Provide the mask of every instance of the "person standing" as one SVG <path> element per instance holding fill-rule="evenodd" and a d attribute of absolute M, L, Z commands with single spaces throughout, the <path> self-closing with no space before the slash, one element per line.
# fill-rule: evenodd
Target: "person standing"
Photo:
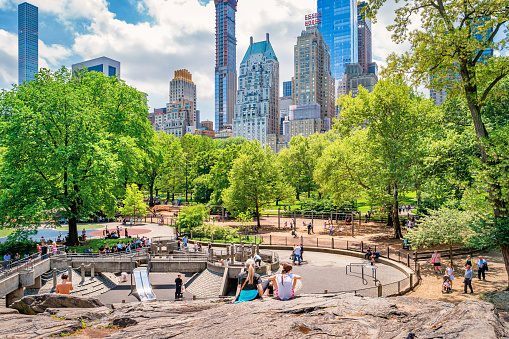
<path fill-rule="evenodd" d="M 485 273 L 487 270 L 488 264 L 487 266 L 487 261 L 481 256 L 479 256 L 479 258 L 477 262 L 478 270 L 478 279 L 481 280 L 481 275 L 482 277 L 482 279 L 485 280 Z"/>
<path fill-rule="evenodd" d="M 467 256 L 465 267 L 468 266 L 472 267 L 473 266 L 472 263 L 471 256 Z"/>
<path fill-rule="evenodd" d="M 455 271 L 452 265 L 452 263 L 449 263 L 448 267 L 446 269 L 446 275 L 450 276 L 449 277 L 450 283 L 450 287 L 452 291 L 453 286 L 454 276 L 454 271 Z"/>
<path fill-rule="evenodd" d="M 443 274 L 441 268 L 441 256 L 435 249 L 433 256 L 432 254 L 431 263 L 433 264 L 435 273 L 438 273 Z"/>
<path fill-rule="evenodd" d="M 73 290 L 73 286 L 71 282 L 68 281 L 68 275 L 67 273 L 63 273 L 61 277 L 62 278 L 62 282 L 56 285 L 55 293 L 60 294 L 65 294 L 69 295 L 71 290 Z"/>
<path fill-rule="evenodd" d="M 183 282 L 181 278 L 181 274 L 178 274 L 178 276 L 175 280 L 175 287 L 176 285 L 175 294 L 175 300 L 181 300 L 182 298 L 182 288 Z"/>
<path fill-rule="evenodd" d="M 467 287 L 469 287 L 472 294 L 473 294 L 473 291 L 471 282 L 473 278 L 473 273 L 471 267 L 467 265 L 466 268 L 464 282 L 464 293 L 467 293 Z"/>

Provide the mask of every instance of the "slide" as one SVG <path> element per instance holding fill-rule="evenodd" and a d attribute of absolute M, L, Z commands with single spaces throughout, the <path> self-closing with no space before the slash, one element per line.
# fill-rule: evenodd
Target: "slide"
<path fill-rule="evenodd" d="M 136 268 L 133 273 L 134 273 L 134 277 L 138 294 L 141 302 L 146 301 L 156 300 L 156 297 L 151 287 L 147 268 Z"/>

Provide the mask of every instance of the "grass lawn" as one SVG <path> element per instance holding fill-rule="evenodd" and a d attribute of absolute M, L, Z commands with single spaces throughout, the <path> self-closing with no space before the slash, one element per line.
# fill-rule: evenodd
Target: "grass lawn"
<path fill-rule="evenodd" d="M 83 243 L 82 242 L 82 246 L 76 247 L 70 247 L 71 252 L 72 251 L 76 248 L 77 253 L 83 253 L 85 249 L 89 249 L 91 246 L 93 249 L 94 253 L 97 253 L 99 248 L 106 245 L 107 243 L 111 248 L 113 245 L 117 245 L 120 241 L 121 242 L 127 243 L 129 239 L 122 238 L 120 239 L 95 239 L 89 240 Z"/>
<path fill-rule="evenodd" d="M 0 229 L 0 237 L 6 237 L 10 235 L 15 231 L 11 229 Z"/>
<path fill-rule="evenodd" d="M 81 225 L 79 223 L 77 227 L 79 231 L 83 229 L 84 227 L 86 230 L 97 229 L 101 229 L 105 227 L 105 225 L 97 224 L 91 224 Z M 67 231 L 69 230 L 69 226 L 67 225 L 63 225 L 63 226 L 55 228 L 54 229 L 58 231 Z"/>
<path fill-rule="evenodd" d="M 400 205 L 408 205 L 406 204 L 415 205 L 416 203 L 416 192 L 408 192 L 404 194 L 400 194 L 399 196 L 400 202 L 399 200 Z M 358 206 L 358 210 L 363 213 L 365 213 L 369 211 L 371 207 L 365 199 L 359 199 L 357 202 Z"/>

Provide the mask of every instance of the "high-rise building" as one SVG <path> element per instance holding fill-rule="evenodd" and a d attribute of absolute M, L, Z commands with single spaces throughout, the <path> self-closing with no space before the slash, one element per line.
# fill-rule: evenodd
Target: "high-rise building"
<path fill-rule="evenodd" d="M 330 54 L 330 60 L 332 76 L 339 82 L 345 72 L 347 64 L 358 62 L 358 47 L 357 0 L 317 0 L 317 10 L 321 17 L 318 27 L 323 36 L 325 43 L 329 46 Z"/>
<path fill-rule="evenodd" d="M 33 80 L 38 71 L 38 7 L 23 1 L 18 7 L 18 82 L 21 86 L 22 82 Z"/>
<path fill-rule="evenodd" d="M 351 92 L 354 97 L 358 94 L 358 87 L 361 85 L 371 93 L 378 81 L 378 76 L 373 73 L 364 73 L 363 68 L 360 63 L 355 63 L 353 64 L 348 64 L 346 67 L 346 71 L 342 79 L 339 83 L 338 92 L 338 97 L 342 95 L 347 95 Z"/>
<path fill-rule="evenodd" d="M 289 112 L 289 116 L 285 118 L 284 125 L 285 135 L 285 142 L 289 143 L 294 136 L 301 135 L 305 137 L 308 137 L 322 130 L 323 122 L 320 117 L 321 113 L 320 105 L 316 103 L 309 103 L 311 104 L 295 105 L 290 106 Z"/>
<path fill-rule="evenodd" d="M 236 47 L 237 43 L 236 36 L 236 18 L 237 0 L 214 0 L 216 11 L 216 54 L 215 77 L 215 127 L 217 132 L 223 129 L 225 124 L 232 124 L 232 119 L 235 112 L 237 83 L 236 62 Z"/>
<path fill-rule="evenodd" d="M 279 110 L 280 114 L 279 116 L 280 120 L 279 129 L 279 134 L 282 135 L 284 134 L 283 129 L 283 122 L 288 115 L 289 117 L 289 109 L 290 107 L 293 103 L 292 97 L 290 96 L 279 97 Z"/>
<path fill-rule="evenodd" d="M 72 65 L 72 72 L 75 73 L 79 71 L 80 69 L 84 67 L 90 72 L 94 71 L 102 73 L 108 76 L 118 76 L 120 79 L 120 62 L 107 57 L 101 57 L 85 61 Z"/>
<path fill-rule="evenodd" d="M 199 126 L 199 117 L 197 116 L 196 105 L 196 86 L 192 80 L 192 73 L 185 69 L 175 71 L 175 75 L 170 84 L 169 99 L 169 103 L 173 103 L 178 101 L 180 99 L 184 99 L 193 102 L 194 111 L 191 117 L 190 121 L 190 125 L 197 129 Z"/>
<path fill-rule="evenodd" d="M 293 104 L 298 105 L 314 103 L 318 103 L 321 108 L 321 116 L 322 122 L 335 116 L 335 83 L 334 79 L 331 75 L 330 56 L 328 47 L 324 40 L 322 35 L 316 26 L 308 26 L 297 39 L 297 43 L 294 47 L 294 62 L 295 74 L 292 80 L 293 88 L 292 92 Z M 324 124 L 321 129 L 326 129 Z"/>
<path fill-rule="evenodd" d="M 287 82 L 283 82 L 283 97 L 291 97 L 292 95 L 292 81 L 285 81 Z"/>
<path fill-rule="evenodd" d="M 252 37 L 247 51 L 240 65 L 239 85 L 239 89 L 237 93 L 237 103 L 232 128 L 234 137 L 240 136 L 250 140 L 258 139 L 263 146 L 267 143 L 267 135 L 272 134 L 279 134 L 279 63 L 269 39 L 269 35 L 267 32 L 265 41 L 254 43 Z"/>
<path fill-rule="evenodd" d="M 372 38 L 371 21 L 366 15 L 366 13 L 362 13 L 363 9 L 367 8 L 368 2 L 363 1 L 358 4 L 357 13 L 358 11 L 358 62 L 362 67 L 364 75 L 370 73 L 369 66 L 372 61 Z"/>

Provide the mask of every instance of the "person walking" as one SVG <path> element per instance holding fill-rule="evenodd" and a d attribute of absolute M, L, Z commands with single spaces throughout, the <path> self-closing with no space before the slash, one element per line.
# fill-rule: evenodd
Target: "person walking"
<path fill-rule="evenodd" d="M 301 247 L 298 245 L 294 247 L 293 254 L 293 264 L 295 264 L 295 261 L 298 261 L 299 266 L 301 263 Z"/>
<path fill-rule="evenodd" d="M 435 249 L 433 256 L 432 254 L 431 263 L 433 264 L 435 273 L 439 273 L 442 275 L 443 273 L 441 269 L 441 255 Z"/>
<path fill-rule="evenodd" d="M 471 284 L 473 277 L 473 273 L 471 267 L 467 265 L 464 278 L 464 293 L 467 293 L 467 287 L 469 287 L 472 294 L 473 294 L 472 284 Z"/>
<path fill-rule="evenodd" d="M 481 280 L 481 276 L 482 276 L 482 280 L 486 280 L 485 277 L 485 273 L 488 269 L 488 265 L 486 260 L 481 256 L 479 256 L 479 258 L 477 262 L 478 272 L 478 279 Z"/>
<path fill-rule="evenodd" d="M 473 267 L 472 263 L 471 256 L 467 256 L 465 267 L 468 266 Z"/>
<path fill-rule="evenodd" d="M 183 282 L 181 278 L 181 274 L 178 274 L 178 276 L 175 280 L 175 300 L 181 300 L 182 298 L 182 286 Z"/>

